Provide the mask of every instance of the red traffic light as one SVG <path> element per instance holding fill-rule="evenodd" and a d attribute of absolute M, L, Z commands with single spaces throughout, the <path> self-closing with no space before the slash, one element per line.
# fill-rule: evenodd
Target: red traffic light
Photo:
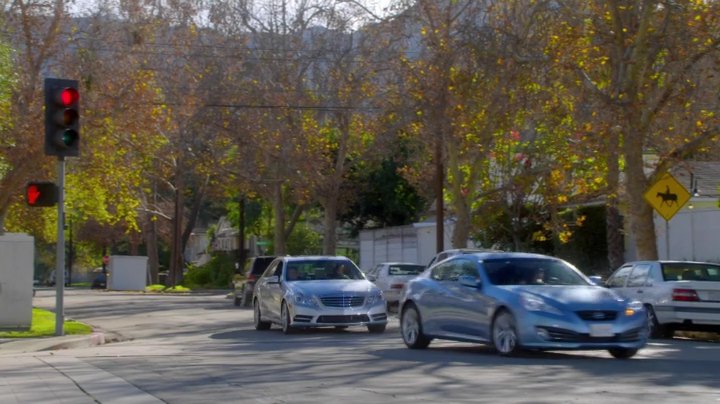
<path fill-rule="evenodd" d="M 69 107 L 73 104 L 77 103 L 79 100 L 79 93 L 77 89 L 71 87 L 67 87 L 62 89 L 59 93 L 58 98 L 60 104 L 65 107 Z"/>
<path fill-rule="evenodd" d="M 80 118 L 79 105 L 79 91 L 78 82 L 74 80 L 50 78 L 46 78 L 44 83 L 45 101 L 45 154 L 57 156 L 61 158 L 79 156 L 80 131 L 79 122 Z"/>
<path fill-rule="evenodd" d="M 26 201 L 29 206 L 34 207 L 43 207 L 52 206 L 57 203 L 57 189 L 54 183 L 50 182 L 31 182 L 27 184 L 26 191 Z"/>

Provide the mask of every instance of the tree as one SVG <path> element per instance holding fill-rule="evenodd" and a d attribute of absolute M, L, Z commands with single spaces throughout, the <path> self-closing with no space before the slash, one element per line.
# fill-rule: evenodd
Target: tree
<path fill-rule="evenodd" d="M 566 2 L 561 10 L 564 22 L 558 24 L 552 51 L 554 65 L 576 74 L 577 81 L 587 88 L 595 104 L 608 111 L 586 122 L 593 131 L 608 138 L 608 152 L 611 156 L 617 150 L 621 156 L 619 161 L 624 173 L 624 188 L 630 230 L 636 244 L 638 259 L 658 259 L 652 208 L 642 197 L 648 187 L 670 168 L 718 137 L 718 119 L 712 111 L 717 108 L 718 100 L 711 88 L 717 88 L 718 35 L 720 2 L 688 1 L 669 3 L 654 0 L 638 1 L 614 1 Z M 644 158 L 649 152 L 658 157 L 655 162 Z M 611 172 L 617 172 L 615 163 L 610 163 Z M 616 193 L 610 188 L 610 194 L 613 199 Z M 615 173 L 609 181 L 614 184 Z M 604 126 L 612 121 L 615 126 Z"/>
<path fill-rule="evenodd" d="M 19 204 L 25 183 L 32 178 L 44 178 L 51 168 L 49 159 L 43 157 L 42 148 L 44 137 L 41 130 L 43 99 L 41 73 L 48 72 L 58 75 L 64 73 L 62 60 L 64 56 L 59 43 L 67 18 L 64 1 L 60 0 L 49 4 L 33 0 L 20 0 L 3 6 L 0 10 L 0 20 L 6 28 L 3 32 L 4 37 L 2 43 L 7 43 L 13 52 L 4 51 L 5 57 L 1 65 L 6 68 L 10 62 L 14 68 L 14 77 L 5 75 L 2 92 L 6 94 L 10 90 L 13 102 L 4 106 L 7 110 L 6 119 L 0 125 L 2 140 L 0 144 L 0 162 L 3 168 L 0 172 L 0 233 L 4 232 L 6 227 L 5 220 L 13 204 Z"/>

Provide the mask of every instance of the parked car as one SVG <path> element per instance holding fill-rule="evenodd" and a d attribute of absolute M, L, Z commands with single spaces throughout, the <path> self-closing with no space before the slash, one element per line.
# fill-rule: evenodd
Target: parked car
<path fill-rule="evenodd" d="M 720 264 L 700 262 L 676 261 L 637 261 L 624 264 L 614 272 L 606 282 L 606 286 L 624 297 L 639 300 L 645 304 L 651 331 L 651 338 L 671 338 L 676 330 L 720 332 Z"/>
<path fill-rule="evenodd" d="M 233 299 L 235 306 L 249 307 L 251 305 L 254 286 L 257 280 L 267 268 L 270 263 L 277 257 L 274 256 L 255 256 L 248 259 L 245 264 L 243 274 L 244 272 L 244 277 L 234 282 Z"/>
<path fill-rule="evenodd" d="M 280 257 L 274 260 L 256 283 L 253 297 L 254 317 L 254 325 L 257 330 L 265 330 L 270 328 L 272 324 L 280 324 L 284 333 L 291 333 L 295 328 L 333 326 L 337 328 L 345 328 L 351 326 L 364 326 L 372 333 L 383 333 L 387 324 L 386 303 L 381 290 L 367 279 L 349 258 L 338 256 L 299 256 L 297 257 Z"/>
<path fill-rule="evenodd" d="M 402 262 L 389 262 L 379 264 L 365 274 L 369 280 L 377 285 L 383 292 L 384 297 L 388 304 L 397 304 L 399 301 L 400 293 L 406 282 L 421 273 L 425 270 L 425 266 L 419 264 Z"/>
<path fill-rule="evenodd" d="M 107 272 L 100 272 L 95 275 L 91 284 L 91 288 L 94 289 L 106 289 L 107 287 Z"/>
<path fill-rule="evenodd" d="M 429 268 L 408 282 L 401 297 L 400 316 L 401 335 L 406 345 L 413 349 L 426 348 L 434 338 L 491 344 L 501 355 L 512 355 L 523 349 L 550 350 L 608 350 L 615 358 L 630 358 L 646 344 L 648 330 L 647 319 L 642 303 L 624 299 L 610 289 L 595 285 L 583 274 L 570 264 L 560 259 L 544 255 L 524 253 L 497 253 L 487 252 L 456 255 Z"/>
<path fill-rule="evenodd" d="M 426 267 L 430 267 L 436 263 L 453 256 L 463 254 L 470 254 L 482 252 L 501 252 L 500 250 L 479 248 L 460 248 L 458 249 L 450 249 L 442 251 L 436 254 L 427 265 Z"/>

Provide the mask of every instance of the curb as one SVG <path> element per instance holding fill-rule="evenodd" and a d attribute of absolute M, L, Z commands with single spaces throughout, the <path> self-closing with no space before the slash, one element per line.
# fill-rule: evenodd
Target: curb
<path fill-rule="evenodd" d="M 101 331 L 97 331 L 86 335 L 72 335 L 37 338 L 28 338 L 6 341 L 0 344 L 0 356 L 7 355 L 67 349 L 92 347 L 113 342 L 119 342 L 127 340 L 120 335 L 113 333 L 108 333 Z"/>

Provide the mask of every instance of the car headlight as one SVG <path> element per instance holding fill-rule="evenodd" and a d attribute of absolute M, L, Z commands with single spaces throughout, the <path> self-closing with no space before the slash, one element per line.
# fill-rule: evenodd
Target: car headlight
<path fill-rule="evenodd" d="M 368 296 L 366 300 L 366 304 L 369 306 L 373 306 L 378 304 L 383 303 L 383 295 L 381 291 L 377 291 L 373 292 L 369 295 Z"/>
<path fill-rule="evenodd" d="M 525 293 L 520 296 L 520 300 L 522 305 L 526 310 L 531 311 L 540 311 L 559 315 L 563 315 L 561 311 L 547 303 L 544 298 L 534 295 Z"/>
<path fill-rule="evenodd" d="M 310 295 L 306 295 L 299 293 L 294 296 L 294 303 L 299 306 L 312 307 L 318 307 L 317 301 L 315 300 L 314 296 Z"/>
<path fill-rule="evenodd" d="M 629 302 L 624 312 L 626 316 L 632 316 L 644 310 L 644 306 L 642 302 L 638 301 L 632 301 L 630 302 Z"/>

